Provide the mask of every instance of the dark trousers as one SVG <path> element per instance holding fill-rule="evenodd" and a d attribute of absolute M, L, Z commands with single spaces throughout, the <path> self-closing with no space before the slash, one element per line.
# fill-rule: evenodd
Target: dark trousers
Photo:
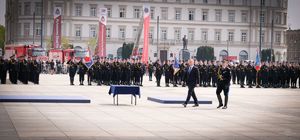
<path fill-rule="evenodd" d="M 152 81 L 152 72 L 149 72 L 149 81 Z"/>
<path fill-rule="evenodd" d="M 188 94 L 186 99 L 185 104 L 189 104 L 187 103 L 189 102 L 191 97 L 193 98 L 195 106 L 196 105 L 198 105 L 198 102 L 194 89 L 196 87 L 192 86 L 188 86 Z"/>
<path fill-rule="evenodd" d="M 156 78 L 157 86 L 160 86 L 161 75 L 157 75 Z"/>
<path fill-rule="evenodd" d="M 92 79 L 93 79 L 92 74 L 88 74 L 88 80 L 87 78 L 88 82 L 88 85 L 91 85 Z"/>
<path fill-rule="evenodd" d="M 228 86 L 222 85 L 218 85 L 217 88 L 216 93 L 219 103 L 219 105 L 223 105 L 223 104 L 222 99 L 220 94 L 223 90 L 224 93 L 225 99 L 225 104 L 224 105 L 227 106 L 228 102 L 228 98 L 229 88 L 229 84 Z"/>
<path fill-rule="evenodd" d="M 83 84 L 84 78 L 84 74 L 79 74 L 79 80 L 80 84 Z"/>

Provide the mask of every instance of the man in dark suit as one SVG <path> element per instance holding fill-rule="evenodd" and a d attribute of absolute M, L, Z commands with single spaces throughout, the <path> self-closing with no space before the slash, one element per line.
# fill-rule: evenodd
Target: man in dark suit
<path fill-rule="evenodd" d="M 193 97 L 194 102 L 194 106 L 192 107 L 196 107 L 199 106 L 198 103 L 197 97 L 196 97 L 194 89 L 196 87 L 197 83 L 198 79 L 199 81 L 199 77 L 198 75 L 199 73 L 198 70 L 199 69 L 194 66 L 194 61 L 193 59 L 189 59 L 188 62 L 189 65 L 187 69 L 186 76 L 187 80 L 186 78 L 186 84 L 188 87 L 188 93 L 185 103 L 184 102 L 183 106 L 186 107 L 191 97 Z"/>

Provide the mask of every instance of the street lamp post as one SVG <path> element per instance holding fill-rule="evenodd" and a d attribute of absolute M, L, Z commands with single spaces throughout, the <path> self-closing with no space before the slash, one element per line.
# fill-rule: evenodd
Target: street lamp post
<path fill-rule="evenodd" d="M 229 40 L 227 40 L 227 60 L 229 56 Z"/>

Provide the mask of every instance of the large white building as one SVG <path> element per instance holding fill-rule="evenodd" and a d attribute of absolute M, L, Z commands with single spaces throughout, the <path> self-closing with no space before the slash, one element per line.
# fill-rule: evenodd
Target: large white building
<path fill-rule="evenodd" d="M 50 39 L 52 34 L 53 22 L 53 10 L 56 6 L 61 7 L 63 12 L 62 19 L 62 36 L 69 39 L 71 44 L 75 46 L 87 47 L 88 41 L 97 36 L 98 24 L 97 12 L 99 8 L 104 7 L 108 8 L 107 34 L 107 54 L 116 58 L 118 49 L 125 43 L 134 42 L 142 15 L 142 8 L 144 4 L 151 5 L 151 11 L 149 56 L 152 61 L 158 59 L 174 59 L 174 56 L 179 56 L 179 53 L 182 48 L 182 39 L 185 34 L 188 39 L 188 49 L 191 55 L 195 57 L 197 48 L 201 46 L 210 46 L 214 48 L 214 54 L 217 60 L 221 59 L 229 53 L 229 56 L 235 56 L 240 60 L 250 59 L 255 61 L 256 51 L 259 44 L 260 6 L 261 0 L 44 0 L 44 39 L 43 46 L 46 46 Z M 6 4 L 6 24 L 7 32 L 6 39 L 7 43 L 23 43 L 28 44 L 33 42 L 33 34 L 35 34 L 35 42 L 40 43 L 41 22 L 40 18 L 42 6 L 41 0 L 8 0 Z M 287 0 L 262 0 L 263 10 L 261 17 L 263 22 L 262 27 L 262 49 L 270 48 L 273 41 L 273 47 L 276 61 L 281 61 L 286 60 L 285 32 L 287 28 Z M 157 30 L 157 18 L 159 15 L 159 30 Z M 272 18 L 274 23 L 273 30 L 273 39 L 272 38 Z M 33 14 L 35 12 L 35 22 L 33 25 Z M 143 45 L 143 38 L 139 43 Z M 33 29 L 35 24 L 35 32 Z M 157 44 L 157 36 L 159 37 Z"/>

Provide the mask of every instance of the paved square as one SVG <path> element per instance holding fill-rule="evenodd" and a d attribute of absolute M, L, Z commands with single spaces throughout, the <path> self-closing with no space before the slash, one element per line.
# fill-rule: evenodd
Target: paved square
<path fill-rule="evenodd" d="M 150 82 L 145 79 L 144 87 L 141 87 L 142 97 L 137 102 L 137 106 L 130 105 L 130 96 L 119 96 L 119 106 L 113 105 L 113 97 L 108 95 L 109 86 L 78 86 L 78 75 L 76 75 L 76 86 L 69 86 L 68 75 L 41 75 L 40 85 L 9 85 L 0 85 L 0 95 L 60 95 L 83 96 L 91 99 L 91 104 L 43 103 L 0 103 L 0 140 L 45 140 L 63 140 L 72 139 L 76 140 L 103 139 L 147 139 L 151 140 L 168 139 L 193 139 L 197 140 L 204 139 L 234 139 L 238 140 L 251 139 L 267 139 L 300 140 L 300 89 L 240 89 L 237 85 L 233 85 L 230 90 L 229 106 L 227 110 L 216 109 L 217 103 L 215 92 L 216 88 L 196 88 L 196 93 L 199 99 L 213 100 L 213 105 L 204 105 L 194 108 L 190 105 L 186 108 L 179 104 L 175 105 L 169 105 L 152 102 L 146 99 L 150 96 L 155 96 L 181 98 L 186 99 L 187 88 L 179 87 L 155 87 L 155 81 Z"/>

